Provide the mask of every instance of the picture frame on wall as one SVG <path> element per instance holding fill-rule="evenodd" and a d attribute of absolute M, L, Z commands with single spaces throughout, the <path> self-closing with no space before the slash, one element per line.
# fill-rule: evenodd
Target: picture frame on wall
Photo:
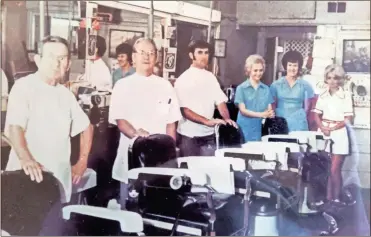
<path fill-rule="evenodd" d="M 370 41 L 368 40 L 362 40 L 353 39 L 349 40 L 344 40 L 343 43 L 343 66 L 344 70 L 348 73 L 362 73 L 369 74 L 370 72 Z"/>
<path fill-rule="evenodd" d="M 127 43 L 133 46 L 136 40 L 145 36 L 145 33 L 141 31 L 122 30 L 120 29 L 110 29 L 109 34 L 109 57 L 112 58 L 116 58 L 116 47 L 122 43 Z"/>
<path fill-rule="evenodd" d="M 214 42 L 214 56 L 218 58 L 225 58 L 226 56 L 226 49 L 227 41 L 223 39 L 215 39 Z"/>

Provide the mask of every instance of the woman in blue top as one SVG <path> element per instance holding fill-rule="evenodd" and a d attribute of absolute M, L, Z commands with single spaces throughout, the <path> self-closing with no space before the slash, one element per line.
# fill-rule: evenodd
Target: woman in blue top
<path fill-rule="evenodd" d="M 274 117 L 274 112 L 271 105 L 274 101 L 272 97 L 268 86 L 264 84 L 260 81 L 265 69 L 265 60 L 259 55 L 251 55 L 246 59 L 245 66 L 245 72 L 248 77 L 246 81 L 239 85 L 236 90 L 235 100 L 235 104 L 238 105 L 239 111 L 237 119 L 237 123 L 242 131 L 245 142 L 252 141 L 261 141 L 262 119 L 265 118 L 270 118 Z"/>
<path fill-rule="evenodd" d="M 279 79 L 273 82 L 270 88 L 271 89 L 271 93 L 275 101 L 275 110 L 276 116 L 285 118 L 287 122 L 289 131 L 308 131 L 308 126 L 307 115 L 311 107 L 310 104 L 311 100 L 314 96 L 314 91 L 311 85 L 300 77 L 300 70 L 303 64 L 303 58 L 300 52 L 294 51 L 289 51 L 282 57 L 282 64 L 287 74 Z"/>

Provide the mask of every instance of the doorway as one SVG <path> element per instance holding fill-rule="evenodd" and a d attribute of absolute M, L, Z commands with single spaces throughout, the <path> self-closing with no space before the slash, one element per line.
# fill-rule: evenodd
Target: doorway
<path fill-rule="evenodd" d="M 189 43 L 193 40 L 207 40 L 207 27 L 205 26 L 180 21 L 176 21 L 176 45 L 177 51 L 176 68 L 175 77 L 177 78 L 186 70 L 190 67 L 191 63 L 191 59 L 189 58 L 188 47 Z"/>

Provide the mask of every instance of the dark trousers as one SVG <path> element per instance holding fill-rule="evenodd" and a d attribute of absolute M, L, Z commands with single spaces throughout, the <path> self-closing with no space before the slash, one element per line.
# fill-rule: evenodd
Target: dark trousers
<path fill-rule="evenodd" d="M 178 132 L 177 136 L 177 140 L 178 146 L 180 150 L 180 156 L 182 157 L 193 156 L 213 156 L 215 155 L 216 145 L 216 139 L 214 134 L 212 135 L 201 137 L 195 137 L 191 138 L 180 134 Z"/>

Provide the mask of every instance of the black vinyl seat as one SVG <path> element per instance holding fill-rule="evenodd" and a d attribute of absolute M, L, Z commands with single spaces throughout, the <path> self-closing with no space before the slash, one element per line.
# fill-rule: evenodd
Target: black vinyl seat
<path fill-rule="evenodd" d="M 236 128 L 231 125 L 227 124 L 228 125 L 220 125 L 215 129 L 217 129 L 216 133 L 217 145 L 217 149 L 226 148 L 237 148 L 241 147 L 242 142 L 243 142 L 240 130 Z"/>
<path fill-rule="evenodd" d="M 23 170 L 18 170 L 16 171 L 4 171 L 1 175 L 1 187 L 2 191 L 1 204 L 1 228 L 11 235 L 23 235 L 25 236 L 38 235 L 41 230 L 45 218 L 56 202 L 59 202 L 60 196 L 59 182 L 51 173 L 43 172 L 43 181 L 39 183 L 31 181 L 30 177 L 25 174 Z"/>
<path fill-rule="evenodd" d="M 170 167 L 177 168 L 176 159 L 176 146 L 175 142 L 173 138 L 167 135 L 161 134 L 154 134 L 147 137 L 138 137 L 134 142 L 129 152 L 129 170 L 131 169 L 143 167 Z"/>

